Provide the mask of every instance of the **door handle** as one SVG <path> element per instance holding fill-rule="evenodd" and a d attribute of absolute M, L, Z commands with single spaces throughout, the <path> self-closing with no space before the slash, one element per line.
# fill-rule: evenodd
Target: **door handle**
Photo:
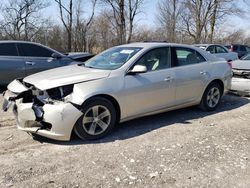
<path fill-rule="evenodd" d="M 173 78 L 171 77 L 166 77 L 164 80 L 164 81 L 169 82 L 173 80 Z"/>
<path fill-rule="evenodd" d="M 205 71 L 201 71 L 200 74 L 202 75 L 206 75 L 208 73 Z"/>
<path fill-rule="evenodd" d="M 28 61 L 24 63 L 27 65 L 31 65 L 32 66 L 36 64 L 35 62 Z"/>

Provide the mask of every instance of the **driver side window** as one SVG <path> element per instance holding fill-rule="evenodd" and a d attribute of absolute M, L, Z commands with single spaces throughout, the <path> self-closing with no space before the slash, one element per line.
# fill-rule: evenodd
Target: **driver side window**
<path fill-rule="evenodd" d="M 148 72 L 149 71 L 153 71 L 160 70 L 168 68 L 170 68 L 171 65 L 170 60 L 170 49 L 169 47 L 167 48 L 160 48 L 154 49 L 148 52 L 140 58 L 140 60 L 134 65 L 141 65 L 146 66 Z"/>
<path fill-rule="evenodd" d="M 53 51 L 51 51 L 45 48 L 34 44 L 24 43 L 19 43 L 17 44 L 20 55 L 20 56 L 31 57 L 51 57 L 53 53 Z"/>

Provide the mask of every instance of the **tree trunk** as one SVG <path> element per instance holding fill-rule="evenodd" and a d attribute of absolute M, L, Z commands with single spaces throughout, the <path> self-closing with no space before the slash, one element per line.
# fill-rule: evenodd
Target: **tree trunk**
<path fill-rule="evenodd" d="M 210 31 L 211 29 L 209 36 L 209 43 L 213 43 L 214 35 L 215 26 L 216 22 L 217 11 L 218 7 L 218 2 L 219 4 L 218 0 L 215 0 L 214 3 L 215 4 L 214 7 L 211 18 L 210 23 Z"/>
<path fill-rule="evenodd" d="M 125 15 L 125 7 L 124 0 L 120 0 L 119 3 L 119 8 L 120 6 L 119 12 L 120 16 L 119 14 L 119 23 L 120 21 L 119 26 L 119 43 L 122 44 L 126 43 L 126 30 Z"/>
<path fill-rule="evenodd" d="M 73 17 L 73 3 L 72 1 L 74 0 L 70 0 L 69 11 L 69 24 L 68 28 L 69 26 L 68 31 L 68 52 L 71 52 L 72 46 L 72 33 Z"/>

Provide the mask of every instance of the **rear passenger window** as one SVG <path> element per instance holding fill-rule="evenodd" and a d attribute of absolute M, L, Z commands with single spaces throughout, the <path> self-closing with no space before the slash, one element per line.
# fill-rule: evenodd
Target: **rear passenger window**
<path fill-rule="evenodd" d="M 175 48 L 177 60 L 175 61 L 177 61 L 175 66 L 183 66 L 188 65 L 195 64 L 199 63 L 204 62 L 206 61 L 204 57 L 200 55 L 197 51 L 193 50 L 194 49 L 185 48 L 177 47 L 179 48 Z"/>
<path fill-rule="evenodd" d="M 16 45 L 13 43 L 3 43 L 5 44 L 0 44 L 0 56 L 18 56 Z"/>
<path fill-rule="evenodd" d="M 209 46 L 206 51 L 210 52 L 212 54 L 216 53 L 215 48 L 215 46 Z"/>
<path fill-rule="evenodd" d="M 43 47 L 33 44 L 24 44 L 20 43 L 22 44 L 16 44 L 18 45 L 18 49 L 20 54 L 20 56 L 35 57 L 51 57 L 53 53 L 53 51 L 51 51 Z"/>

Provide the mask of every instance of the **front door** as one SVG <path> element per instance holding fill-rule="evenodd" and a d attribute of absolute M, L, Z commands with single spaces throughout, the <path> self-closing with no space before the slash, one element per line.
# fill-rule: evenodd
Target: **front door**
<path fill-rule="evenodd" d="M 39 46 L 35 44 L 23 43 L 19 43 L 17 44 L 20 56 L 22 56 L 24 60 L 25 65 L 26 75 L 34 74 L 35 73 L 49 69 L 55 68 L 60 66 L 60 62 L 59 59 L 52 58 L 53 51 L 50 51 L 50 50 L 43 47 Z"/>
<path fill-rule="evenodd" d="M 25 65 L 22 57 L 18 56 L 17 48 L 15 43 L 10 42 L 8 43 L 1 43 L 0 46 L 0 85 L 5 85 L 17 78 L 21 78 L 25 76 Z"/>
<path fill-rule="evenodd" d="M 142 114 L 151 112 L 165 108 L 173 106 L 175 102 L 175 96 L 174 73 L 171 68 L 170 48 L 164 47 L 166 48 L 159 48 L 152 50 L 148 52 L 139 59 L 140 60 L 133 65 L 143 65 L 147 67 L 147 71 L 148 72 L 134 75 L 125 75 L 124 83 L 124 95 L 126 100 L 124 101 L 126 108 L 125 114 L 129 117 Z"/>

